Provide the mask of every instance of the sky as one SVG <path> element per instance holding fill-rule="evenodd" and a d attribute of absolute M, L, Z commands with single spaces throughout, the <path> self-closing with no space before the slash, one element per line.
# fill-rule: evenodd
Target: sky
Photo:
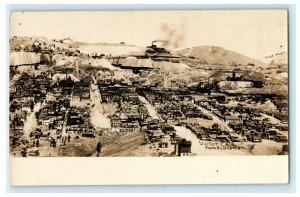
<path fill-rule="evenodd" d="M 271 55 L 275 53 L 287 50 L 288 37 L 287 32 L 288 27 L 287 14 L 287 10 L 220 10 L 182 11 L 91 11 L 29 12 L 12 12 L 10 18 L 10 36 L 40 36 L 52 39 L 59 39 L 69 37 L 77 41 L 93 43 L 99 42 L 116 43 L 123 42 L 140 46 L 149 46 L 153 40 L 163 40 L 162 45 L 165 44 L 168 49 L 174 50 L 197 46 L 219 46 L 229 50 L 235 51 L 250 57 L 266 61 L 265 56 Z"/>

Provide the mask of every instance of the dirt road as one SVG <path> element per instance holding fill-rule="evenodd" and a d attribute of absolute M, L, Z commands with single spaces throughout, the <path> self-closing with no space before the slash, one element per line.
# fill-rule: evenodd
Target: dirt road
<path fill-rule="evenodd" d="M 150 116 L 154 119 L 162 120 L 156 111 L 156 110 L 143 96 L 139 96 L 140 101 L 145 104 L 145 105 Z"/>
<path fill-rule="evenodd" d="M 98 129 L 105 129 L 110 128 L 111 124 L 110 123 L 110 119 L 106 117 L 103 113 L 103 107 L 101 103 L 101 95 L 98 86 L 94 84 L 91 84 L 91 105 L 90 103 L 91 109 L 91 121 L 95 128 Z"/>
<path fill-rule="evenodd" d="M 225 129 L 230 133 L 234 133 L 235 134 L 234 130 L 228 126 L 228 124 L 223 120 L 211 112 L 200 106 L 194 105 L 199 109 L 206 115 L 212 116 L 213 120 L 213 122 L 218 124 L 221 128 L 223 127 Z"/>

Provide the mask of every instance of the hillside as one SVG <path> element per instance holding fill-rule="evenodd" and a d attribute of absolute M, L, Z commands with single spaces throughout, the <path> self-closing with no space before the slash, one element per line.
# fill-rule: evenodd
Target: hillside
<path fill-rule="evenodd" d="M 10 50 L 14 52 L 17 48 L 22 51 L 33 51 L 33 43 L 37 42 L 42 50 L 49 49 L 51 47 L 57 50 L 79 50 L 83 53 L 93 55 L 97 54 L 100 55 L 100 54 L 116 56 L 126 55 L 129 53 L 143 53 L 145 50 L 145 48 L 129 44 L 113 43 L 91 43 L 79 42 L 75 41 L 70 38 L 60 39 L 58 40 L 41 37 L 29 37 L 27 36 L 21 37 L 14 36 L 10 38 Z"/>
<path fill-rule="evenodd" d="M 85 44 L 78 46 L 78 49 L 83 53 L 94 55 L 95 53 L 99 55 L 102 54 L 106 55 L 119 56 L 126 55 L 130 53 L 137 52 L 142 52 L 145 50 L 141 47 L 139 47 L 131 45 L 112 44 L 107 44 L 107 43 L 105 44 L 88 44 L 90 45 Z"/>
<path fill-rule="evenodd" d="M 256 65 L 261 65 L 264 63 L 262 62 L 238 53 L 233 51 L 227 50 L 221 47 L 211 46 L 197 46 L 199 47 L 194 47 L 185 49 L 178 51 L 178 54 L 183 56 L 187 56 L 194 57 L 200 62 L 204 64 L 206 64 L 229 65 L 236 64 L 247 65 L 248 63 L 252 63 Z"/>

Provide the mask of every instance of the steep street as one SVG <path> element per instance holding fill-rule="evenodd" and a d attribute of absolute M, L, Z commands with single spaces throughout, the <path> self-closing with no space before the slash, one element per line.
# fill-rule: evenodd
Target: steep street
<path fill-rule="evenodd" d="M 227 123 L 224 123 L 226 122 L 211 112 L 200 106 L 196 106 L 198 105 L 195 106 L 199 109 L 206 115 L 212 116 L 213 120 L 213 122 L 218 124 L 222 127 L 226 129 L 228 132 L 233 134 L 235 133 L 233 129 L 229 127 Z"/>

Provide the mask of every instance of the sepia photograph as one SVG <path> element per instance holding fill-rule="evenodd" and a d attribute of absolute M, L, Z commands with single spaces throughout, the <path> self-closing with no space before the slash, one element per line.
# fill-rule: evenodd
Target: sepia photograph
<path fill-rule="evenodd" d="M 11 12 L 9 20 L 9 157 L 169 157 L 230 156 L 275 156 L 280 157 L 289 155 L 288 90 L 288 10 L 281 9 L 273 10 L 199 10 L 97 11 L 19 11 Z"/>

